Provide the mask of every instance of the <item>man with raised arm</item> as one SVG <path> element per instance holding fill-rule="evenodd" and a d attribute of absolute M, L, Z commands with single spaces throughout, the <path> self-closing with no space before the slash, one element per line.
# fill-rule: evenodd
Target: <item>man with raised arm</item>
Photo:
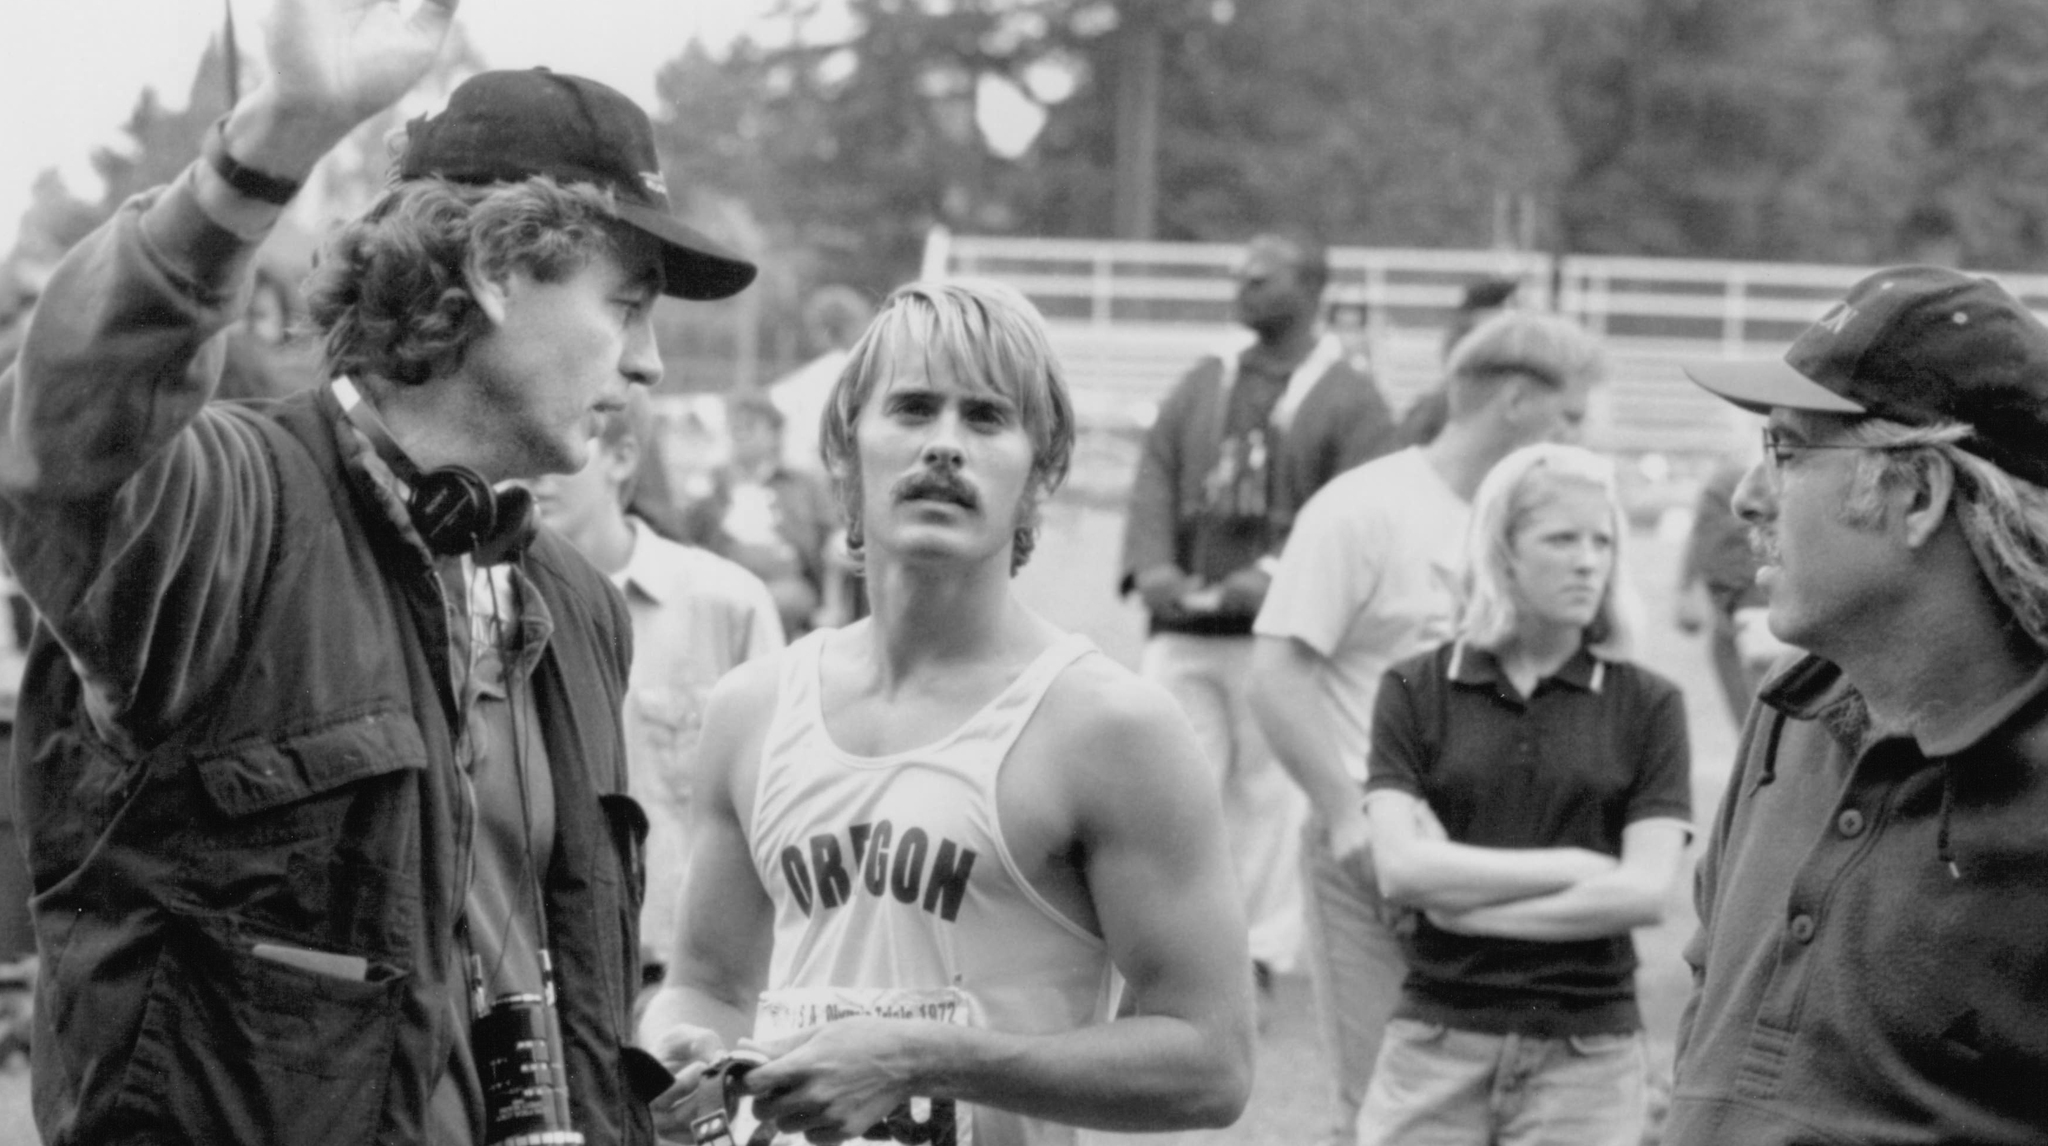
<path fill-rule="evenodd" d="M 702 741 L 693 855 L 677 956 L 642 1028 L 649 1045 L 680 1075 L 656 1117 L 681 1123 L 708 1061 L 750 1034 L 769 1059 L 743 1078 L 761 1121 L 818 1142 L 885 1133 L 890 1140 L 1008 1146 L 1076 1141 L 1076 1127 L 1153 1130 L 1230 1124 L 1244 1106 L 1251 1076 L 1251 1005 L 1245 936 L 1217 806 L 1191 733 L 1169 697 L 1023 606 L 1010 580 L 1033 546 L 1038 507 L 1064 477 L 1075 432 L 1070 402 L 1036 310 L 1004 286 L 918 283 L 895 292 L 857 346 L 828 408 L 823 444 L 865 565 L 874 614 L 736 670 L 713 695 Z M 1119 985 L 1128 985 L 1134 1005 L 1118 1018 Z"/>
<path fill-rule="evenodd" d="M 19 711 L 17 767 L 43 961 L 33 1045 L 36 1122 L 48 1143 L 646 1143 L 653 1134 L 629 1043 L 643 817 L 629 795 L 619 716 L 631 644 L 619 593 L 557 534 L 532 528 L 527 495 L 498 484 L 581 467 L 601 419 L 662 372 L 648 313 L 658 294 L 717 298 L 744 287 L 754 270 L 670 217 L 644 113 L 609 87 L 544 71 L 483 73 L 407 130 L 392 183 L 366 214 L 335 229 L 309 293 L 331 380 L 274 404 L 210 402 L 220 364 L 208 339 L 238 315 L 253 251 L 322 154 L 428 70 L 450 26 L 453 0 L 277 0 L 268 79 L 213 129 L 202 157 L 168 186 L 136 197 L 56 270 L 13 369 L 0 377 L 0 539 L 39 618 Z"/>

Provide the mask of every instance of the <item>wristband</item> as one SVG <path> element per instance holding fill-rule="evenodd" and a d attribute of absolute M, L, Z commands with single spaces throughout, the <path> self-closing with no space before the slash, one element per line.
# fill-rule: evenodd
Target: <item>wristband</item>
<path fill-rule="evenodd" d="M 224 118 L 215 122 L 206 134 L 201 156 L 228 186 L 244 197 L 278 206 L 288 205 L 302 186 L 299 182 L 274 176 L 241 164 L 230 155 L 227 148 Z"/>

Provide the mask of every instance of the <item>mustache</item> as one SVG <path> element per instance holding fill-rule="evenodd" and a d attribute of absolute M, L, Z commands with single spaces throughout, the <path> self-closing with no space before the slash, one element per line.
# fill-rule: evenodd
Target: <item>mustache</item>
<path fill-rule="evenodd" d="M 1780 555 L 1778 542 L 1774 532 L 1753 526 L 1748 532 L 1748 541 L 1753 554 L 1762 564 L 1773 565 L 1778 564 Z"/>
<path fill-rule="evenodd" d="M 952 502 L 970 510 L 979 510 L 980 497 L 973 488 L 950 470 L 922 471 L 899 479 L 891 488 L 892 501 L 932 499 Z"/>

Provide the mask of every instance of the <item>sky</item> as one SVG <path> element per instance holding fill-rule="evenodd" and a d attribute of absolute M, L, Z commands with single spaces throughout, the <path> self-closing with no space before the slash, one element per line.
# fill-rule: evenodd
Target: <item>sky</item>
<path fill-rule="evenodd" d="M 56 167 L 75 194 L 91 200 L 101 191 L 87 159 L 94 149 L 115 141 L 143 86 L 154 87 L 166 104 L 182 105 L 201 54 L 222 23 L 227 2 L 234 8 L 238 39 L 246 46 L 258 42 L 271 0 L 30 0 L 10 4 L 0 44 L 0 172 L 0 252 L 11 249 L 33 180 L 44 169 Z M 543 65 L 600 79 L 652 109 L 654 72 L 697 34 L 714 45 L 728 42 L 760 17 L 767 0 L 463 0 L 456 17 L 485 61 L 494 68 Z"/>

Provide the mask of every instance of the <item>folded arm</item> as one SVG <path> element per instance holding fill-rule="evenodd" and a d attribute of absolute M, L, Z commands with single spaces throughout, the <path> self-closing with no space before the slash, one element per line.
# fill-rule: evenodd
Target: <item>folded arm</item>
<path fill-rule="evenodd" d="M 1690 825 L 1677 819 L 1641 819 L 1624 828 L 1621 860 L 1611 870 L 1588 876 L 1554 893 L 1463 911 L 1432 911 L 1430 920 L 1441 928 L 1459 933 L 1543 941 L 1568 941 L 1610 936 L 1660 922 L 1683 860 L 1691 831 Z"/>
<path fill-rule="evenodd" d="M 1395 904 L 1431 911 L 1457 912 L 1521 901 L 1565 891 L 1580 881 L 1613 872 L 1619 865 L 1614 858 L 1583 848 L 1504 848 L 1469 845 L 1449 840 L 1424 802 L 1403 790 L 1377 789 L 1368 794 L 1365 806 L 1372 830 L 1374 863 L 1383 896 Z"/>

